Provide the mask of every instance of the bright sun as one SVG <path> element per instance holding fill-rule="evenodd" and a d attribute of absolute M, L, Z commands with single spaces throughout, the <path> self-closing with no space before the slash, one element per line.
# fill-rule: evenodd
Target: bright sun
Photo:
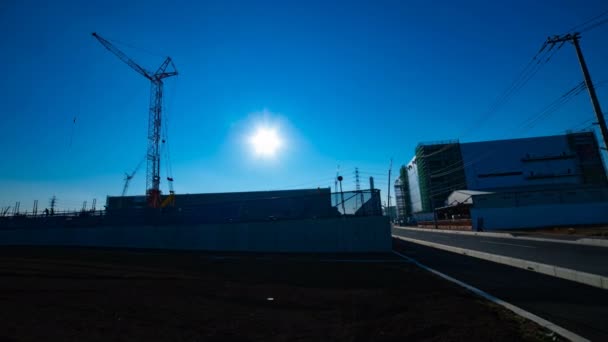
<path fill-rule="evenodd" d="M 250 141 L 253 147 L 256 154 L 261 156 L 268 157 L 274 156 L 279 148 L 280 148 L 282 143 L 275 129 L 267 128 L 259 128 L 253 136 L 252 136 Z"/>

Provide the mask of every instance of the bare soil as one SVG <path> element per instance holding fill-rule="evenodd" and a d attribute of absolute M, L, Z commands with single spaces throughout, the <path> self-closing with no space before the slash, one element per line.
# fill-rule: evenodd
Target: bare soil
<path fill-rule="evenodd" d="M 0 341 L 310 341 L 533 341 L 554 339 L 545 330 L 479 298 L 392 255 L 309 255 L 215 254 L 188 252 L 147 251 L 68 248 L 15 247 L 0 249 Z"/>

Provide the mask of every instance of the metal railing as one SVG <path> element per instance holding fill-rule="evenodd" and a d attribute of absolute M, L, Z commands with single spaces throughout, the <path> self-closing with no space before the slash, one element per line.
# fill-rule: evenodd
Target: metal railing
<path fill-rule="evenodd" d="M 44 211 L 39 211 L 35 213 L 29 211 L 19 212 L 21 211 L 2 210 L 0 213 L 0 218 L 33 218 L 56 217 L 71 217 L 94 216 L 100 216 L 104 215 L 105 211 L 103 210 L 70 210 Z"/>
<path fill-rule="evenodd" d="M 50 227 L 86 227 L 106 225 L 122 225 L 205 224 L 237 223 L 330 218 L 342 216 L 382 216 L 380 190 L 362 190 L 339 193 L 322 192 L 300 195 L 270 196 L 253 198 L 234 196 L 230 198 L 197 197 L 182 201 L 176 200 L 175 206 L 163 208 L 130 207 L 108 208 L 104 210 L 81 210 L 29 213 L 16 211 L 0 216 L 0 229 Z"/>
<path fill-rule="evenodd" d="M 371 190 L 359 190 L 334 193 L 331 194 L 332 205 L 338 213 L 340 215 L 363 216 L 382 216 L 382 211 L 380 195 L 380 190 L 376 189 Z"/>

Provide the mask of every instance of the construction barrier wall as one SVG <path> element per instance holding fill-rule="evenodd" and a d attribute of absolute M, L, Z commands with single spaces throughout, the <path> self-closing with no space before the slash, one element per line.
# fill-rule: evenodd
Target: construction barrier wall
<path fill-rule="evenodd" d="M 121 248 L 141 248 L 187 250 L 251 252 L 341 253 L 356 253 L 391 252 L 391 232 L 388 217 L 375 216 L 373 217 L 347 217 L 264 222 L 246 223 L 178 225 L 140 226 L 58 227 L 51 228 L 0 229 L 0 245 L 82 246 Z"/>
<path fill-rule="evenodd" d="M 608 202 L 596 202 L 594 203 L 576 203 L 554 204 L 513 207 L 483 208 L 471 208 L 471 217 L 473 230 L 490 230 L 509 229 L 538 228 L 549 227 L 604 224 L 608 224 Z"/>

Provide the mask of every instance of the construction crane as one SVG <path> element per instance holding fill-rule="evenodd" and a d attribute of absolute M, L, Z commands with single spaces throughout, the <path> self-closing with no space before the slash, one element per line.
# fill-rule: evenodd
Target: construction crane
<path fill-rule="evenodd" d="M 132 179 L 137 172 L 141 167 L 142 164 L 145 159 L 142 159 L 137 166 L 133 171 L 131 174 L 125 172 L 125 177 L 124 179 L 125 181 L 121 196 L 125 196 L 127 192 L 129 184 Z"/>
<path fill-rule="evenodd" d="M 161 204 L 160 195 L 160 145 L 162 109 L 163 79 L 179 75 L 171 58 L 167 57 L 157 70 L 153 73 L 145 69 L 139 65 L 108 41 L 100 36 L 96 32 L 91 34 L 106 48 L 134 70 L 146 78 L 151 82 L 151 87 L 149 111 L 148 126 L 147 164 L 146 183 L 146 195 L 148 207 L 159 208 Z M 172 71 L 167 71 L 170 65 Z"/>

